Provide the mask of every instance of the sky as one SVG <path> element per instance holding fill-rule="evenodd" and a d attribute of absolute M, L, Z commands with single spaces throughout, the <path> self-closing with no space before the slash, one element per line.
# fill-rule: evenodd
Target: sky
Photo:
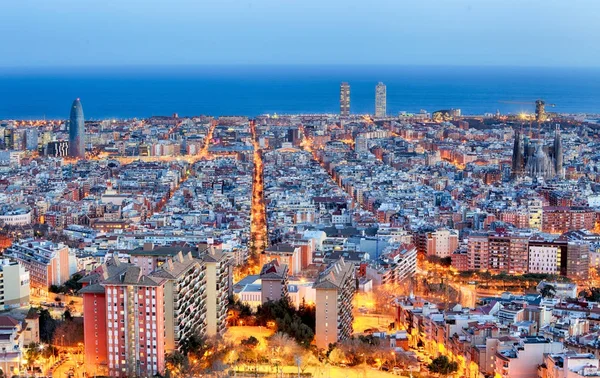
<path fill-rule="evenodd" d="M 600 67 L 600 1 L 594 0 L 143 0 L 0 0 L 0 67 L 106 66 L 137 65 L 305 64 L 469 65 Z"/>

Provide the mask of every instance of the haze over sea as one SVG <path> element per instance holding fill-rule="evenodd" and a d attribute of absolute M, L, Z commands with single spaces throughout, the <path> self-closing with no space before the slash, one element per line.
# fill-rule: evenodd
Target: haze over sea
<path fill-rule="evenodd" d="M 261 114 L 334 113 L 339 112 L 339 84 L 347 80 L 351 86 L 351 113 L 373 113 L 375 86 L 380 80 L 387 85 L 388 114 L 396 115 L 399 111 L 418 112 L 421 108 L 430 111 L 459 107 L 464 114 L 505 113 L 533 112 L 534 105 L 506 103 L 500 101 L 532 102 L 539 98 L 557 106 L 549 111 L 565 113 L 600 113 L 600 68 L 457 67 L 363 66 L 182 66 L 148 67 L 137 67 L 0 69 L 0 119 L 63 119 L 68 117 L 71 102 L 77 97 L 81 98 L 86 119 L 148 117 L 154 115 L 242 115 L 253 116 Z"/>

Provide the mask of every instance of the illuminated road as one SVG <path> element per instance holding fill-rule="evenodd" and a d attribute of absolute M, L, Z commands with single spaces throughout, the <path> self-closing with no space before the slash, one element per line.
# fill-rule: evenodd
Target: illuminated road
<path fill-rule="evenodd" d="M 250 246 L 251 258 L 256 259 L 257 255 L 263 252 L 267 246 L 268 242 L 266 214 L 266 207 L 264 199 L 264 167 L 262 153 L 258 141 L 255 122 L 251 121 L 250 126 L 254 151 L 253 155 L 254 165 L 253 178 L 252 201 L 251 211 Z"/>

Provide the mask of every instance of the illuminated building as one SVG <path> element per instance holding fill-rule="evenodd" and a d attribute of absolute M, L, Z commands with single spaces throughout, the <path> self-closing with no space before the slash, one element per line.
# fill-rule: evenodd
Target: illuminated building
<path fill-rule="evenodd" d="M 23 357 L 22 352 L 25 345 L 23 335 L 24 331 L 21 322 L 9 316 L 0 316 L 0 347 L 2 351 L 0 354 L 0 367 L 6 376 L 18 375 L 21 365 L 21 361 Z"/>
<path fill-rule="evenodd" d="M 537 377 L 538 369 L 544 360 L 544 355 L 548 353 L 558 353 L 563 351 L 563 346 L 562 342 L 553 341 L 540 337 L 527 337 L 519 340 L 517 343 L 511 340 L 512 345 L 508 349 L 497 351 L 495 355 L 495 376 L 504 378 L 515 377 Z"/>
<path fill-rule="evenodd" d="M 427 248 L 426 246 L 427 255 L 431 255 L 436 256 L 443 258 L 448 257 L 458 248 L 459 241 L 458 240 L 458 232 L 454 230 L 441 229 L 427 234 Z"/>
<path fill-rule="evenodd" d="M 8 128 L 4 130 L 4 145 L 5 149 L 10 150 L 14 149 L 15 141 L 14 133 L 14 129 L 13 129 Z"/>
<path fill-rule="evenodd" d="M 23 265 L 17 262 L 6 259 L 2 259 L 0 262 L 0 285 L 3 289 L 3 293 L 0 297 L 0 310 L 4 310 L 29 305 L 30 286 L 30 275 Z"/>
<path fill-rule="evenodd" d="M 12 259 L 22 264 L 30 274 L 31 287 L 46 290 L 52 285 L 61 285 L 69 279 L 69 248 L 62 244 L 56 244 L 51 241 L 42 241 L 30 239 L 26 239 L 20 243 L 15 243 L 4 252 L 4 256 Z"/>
<path fill-rule="evenodd" d="M 79 291 L 83 295 L 84 317 L 84 349 L 86 370 L 102 375 L 107 374 L 112 377 L 151 376 L 164 373 L 165 361 L 164 285 L 168 279 L 155 275 L 143 275 L 140 267 L 120 262 L 117 258 L 112 258 L 80 281 L 84 287 Z"/>
<path fill-rule="evenodd" d="M 513 148 L 511 172 L 511 177 L 514 179 L 526 176 L 533 178 L 551 179 L 556 177 L 560 178 L 564 178 L 563 159 L 563 150 L 560 130 L 557 125 L 554 138 L 552 145 L 545 146 L 543 140 L 532 141 L 523 137 L 520 131 L 515 132 Z"/>
<path fill-rule="evenodd" d="M 375 96 L 375 116 L 380 118 L 386 116 L 386 85 L 380 82 L 376 85 Z"/>
<path fill-rule="evenodd" d="M 348 117 L 350 114 L 350 85 L 346 82 L 342 82 L 340 88 L 340 116 L 343 117 Z"/>
<path fill-rule="evenodd" d="M 263 266 L 260 273 L 261 285 L 261 297 L 262 303 L 270 301 L 276 301 L 288 297 L 288 268 L 286 264 L 280 264 L 276 259 Z"/>
<path fill-rule="evenodd" d="M 207 336 L 223 335 L 226 329 L 226 320 L 231 271 L 229 260 L 227 254 L 217 251 L 213 253 L 207 253 L 202 256 L 202 260 L 205 265 L 206 279 L 206 332 Z"/>
<path fill-rule="evenodd" d="M 353 307 L 352 302 L 357 286 L 355 275 L 355 268 L 353 264 L 345 262 L 343 258 L 341 258 L 326 269 L 320 273 L 313 286 L 316 291 L 316 344 L 318 348 L 327 348 L 331 344 L 348 339 L 352 334 L 353 330 L 352 325 L 354 319 L 352 313 Z"/>
<path fill-rule="evenodd" d="M 83 109 L 79 97 L 73 103 L 71 109 L 69 123 L 69 157 L 85 158 L 85 130 Z"/>
<path fill-rule="evenodd" d="M 29 128 L 24 131 L 24 141 L 25 149 L 29 151 L 34 151 L 37 149 L 39 136 L 38 135 L 38 130 L 35 128 Z"/>
<path fill-rule="evenodd" d="M 164 287 L 164 303 L 165 351 L 169 353 L 176 349 L 180 349 L 187 339 L 194 335 L 204 335 L 206 331 L 206 291 L 204 267 L 199 260 L 193 258 L 190 252 L 184 256 L 180 251 L 173 258 L 169 258 L 160 268 L 151 275 L 155 277 L 162 277 L 166 279 Z"/>
<path fill-rule="evenodd" d="M 268 247 L 260 256 L 260 263 L 264 265 L 276 259 L 281 264 L 286 264 L 291 274 L 296 275 L 301 272 L 301 261 L 302 255 L 300 246 L 296 246 L 286 243 L 281 243 Z"/>
<path fill-rule="evenodd" d="M 542 231 L 554 234 L 561 234 L 573 230 L 579 230 L 584 229 L 589 230 L 593 230 L 595 226 L 595 213 L 593 209 L 588 207 L 580 207 L 574 206 L 570 207 L 548 206 L 543 207 L 542 222 Z"/>
<path fill-rule="evenodd" d="M 68 156 L 69 148 L 69 141 L 52 141 L 47 143 L 44 149 L 44 155 L 48 156 L 57 157 L 64 157 Z"/>

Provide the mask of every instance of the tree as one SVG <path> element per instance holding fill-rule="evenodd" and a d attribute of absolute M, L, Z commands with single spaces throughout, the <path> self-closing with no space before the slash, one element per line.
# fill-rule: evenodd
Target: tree
<path fill-rule="evenodd" d="M 329 355 L 329 360 L 332 364 L 337 365 L 342 364 L 347 362 L 346 360 L 346 356 L 344 352 L 341 348 L 337 347 L 333 349 Z"/>
<path fill-rule="evenodd" d="M 57 320 L 53 319 L 50 313 L 47 309 L 38 309 L 39 313 L 40 338 L 43 342 L 47 343 L 51 343 L 57 326 Z"/>
<path fill-rule="evenodd" d="M 194 333 L 189 337 L 181 343 L 181 350 L 184 355 L 188 357 L 191 353 L 196 356 L 201 356 L 204 352 L 204 348 L 206 343 L 206 339 L 198 334 Z"/>
<path fill-rule="evenodd" d="M 448 357 L 444 355 L 442 355 L 432 360 L 431 364 L 428 365 L 428 369 L 433 373 L 436 373 L 445 376 L 452 374 L 458 370 L 458 362 L 450 361 Z"/>
<path fill-rule="evenodd" d="M 556 292 L 556 289 L 553 285 L 545 284 L 540 291 L 542 298 L 553 298 Z"/>
<path fill-rule="evenodd" d="M 33 342 L 27 345 L 27 349 L 25 354 L 25 358 L 29 367 L 33 367 L 35 361 L 39 359 L 41 355 L 41 349 L 39 344 L 35 342 Z"/>
<path fill-rule="evenodd" d="M 248 338 L 241 340 L 241 345 L 247 347 L 251 348 L 255 348 L 259 344 L 259 340 L 255 337 L 253 336 L 248 337 Z"/>
<path fill-rule="evenodd" d="M 596 302 L 600 301 L 600 288 L 596 287 L 591 287 L 590 289 L 579 292 L 579 296 L 583 296 L 586 300 L 594 302 Z"/>

